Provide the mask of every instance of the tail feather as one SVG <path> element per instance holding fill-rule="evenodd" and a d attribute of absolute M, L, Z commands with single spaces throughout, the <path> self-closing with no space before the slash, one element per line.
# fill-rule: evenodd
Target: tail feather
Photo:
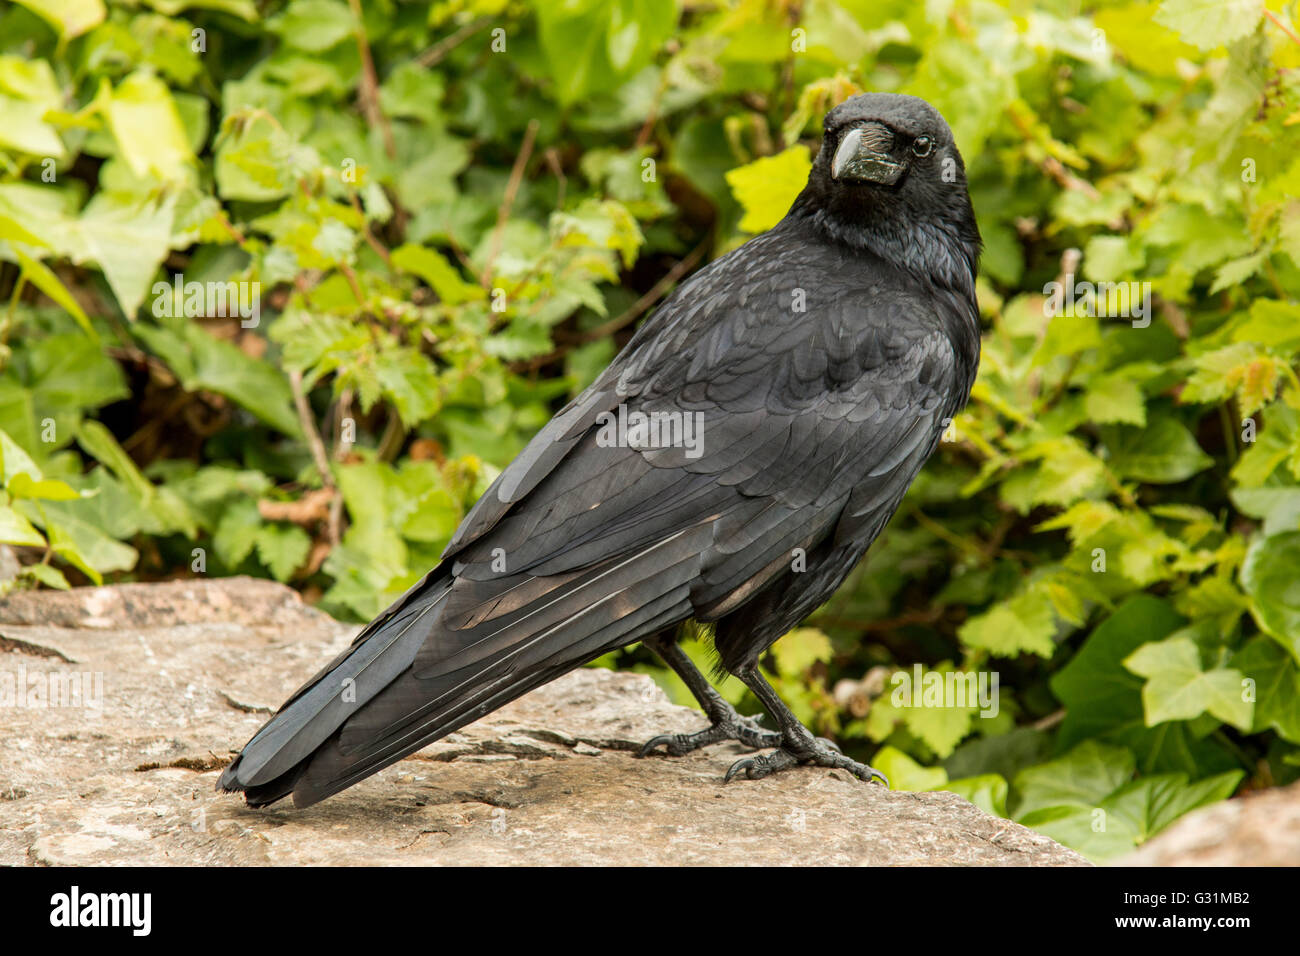
<path fill-rule="evenodd" d="M 634 642 L 690 615 L 690 584 L 699 574 L 699 558 L 711 539 L 710 522 L 703 521 L 630 554 L 613 558 L 580 571 L 542 580 L 524 575 L 504 576 L 494 584 L 449 576 L 429 582 L 421 594 L 406 596 L 396 614 L 378 620 L 363 638 L 297 694 L 249 743 L 221 777 L 220 788 L 245 791 L 249 804 L 261 806 L 292 794 L 296 806 L 306 807 L 330 796 L 529 691 L 613 649 Z"/>
<path fill-rule="evenodd" d="M 219 785 L 226 789 L 230 783 L 250 787 L 265 784 L 283 775 L 323 743 L 346 718 L 385 689 L 410 664 L 430 631 L 427 625 L 421 629 L 420 622 L 441 605 L 451 587 L 445 582 L 371 634 L 367 640 L 353 646 L 303 688 L 248 742 L 238 759 L 225 770 Z"/>

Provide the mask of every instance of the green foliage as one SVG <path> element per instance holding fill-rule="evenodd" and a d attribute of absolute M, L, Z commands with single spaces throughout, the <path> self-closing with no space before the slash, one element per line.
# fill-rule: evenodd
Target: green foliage
<path fill-rule="evenodd" d="M 985 246 L 978 292 L 986 329 L 976 393 L 865 564 L 811 621 L 775 646 L 763 668 L 801 718 L 908 789 L 946 788 L 1105 860 L 1126 852 L 1196 806 L 1300 775 L 1300 153 L 1300 45 L 1284 29 L 1295 9 L 1264 0 L 844 2 L 614 0 L 349 3 L 345 0 L 26 0 L 0 9 L 0 540 L 19 555 L 18 587 L 240 572 L 288 581 L 336 615 L 370 617 L 431 567 L 469 505 L 538 428 L 605 365 L 642 316 L 687 270 L 777 222 L 804 181 L 824 110 L 864 88 L 923 95 L 949 118 L 963 152 Z M 926 682 L 999 678 L 994 701 L 908 698 L 898 681 L 909 674 Z M 681 703 L 690 695 L 649 653 L 633 648 L 600 663 L 650 672 Z M 751 713 L 758 704 L 732 679 L 721 692 Z M 1114 282 L 1068 304 L 1052 291 Z M 708 643 L 694 634 L 685 650 L 708 670 Z"/>

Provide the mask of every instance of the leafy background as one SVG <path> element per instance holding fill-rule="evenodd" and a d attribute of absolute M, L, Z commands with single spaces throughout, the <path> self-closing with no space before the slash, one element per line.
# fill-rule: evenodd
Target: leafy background
<path fill-rule="evenodd" d="M 868 559 L 828 604 L 768 655 L 767 672 L 801 717 L 907 789 L 948 788 L 1105 861 L 1121 856 L 1193 807 L 1300 777 L 1300 212 L 1300 48 L 1294 3 L 1257 0 L 1135 2 L 912 0 L 437 0 L 25 0 L 0 7 L 0 531 L 10 588 L 249 573 L 288 582 L 335 616 L 365 620 L 431 567 L 467 506 L 560 404 L 588 383 L 681 276 L 777 222 L 805 177 L 824 110 L 861 89 L 917 93 L 946 114 L 966 158 L 985 248 L 978 291 L 987 332 L 976 394 Z M 1068 272 L 1083 279 L 1151 282 L 1152 322 L 1046 315 L 1043 287 Z M 997 672 L 1001 708 L 897 706 L 891 676 L 919 664 L 928 672 Z M 153 288 L 181 272 L 186 280 L 260 282 L 262 317 L 255 327 L 171 302 Z M 681 702 L 690 698 L 645 650 L 634 647 L 598 663 L 649 672 Z M 753 712 L 736 681 L 722 691 Z"/>

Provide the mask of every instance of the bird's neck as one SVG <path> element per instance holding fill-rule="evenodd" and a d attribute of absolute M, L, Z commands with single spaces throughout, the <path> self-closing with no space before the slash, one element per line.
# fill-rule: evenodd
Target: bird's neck
<path fill-rule="evenodd" d="M 980 348 L 980 322 L 975 280 L 981 241 L 972 211 L 952 218 L 909 217 L 887 208 L 873 208 L 868 215 L 845 216 L 842 211 L 818 202 L 803 202 L 803 195 L 792 208 L 787 219 L 798 228 L 811 230 L 817 237 L 842 249 L 850 249 L 866 258 L 885 263 L 902 273 L 910 282 L 932 294 L 935 303 L 942 304 L 943 321 L 960 354 L 969 357 L 971 381 Z"/>
<path fill-rule="evenodd" d="M 974 282 L 980 247 L 978 231 L 973 227 L 964 228 L 955 220 L 897 217 L 882 210 L 871 215 L 869 223 L 859 223 L 828 208 L 801 207 L 797 203 L 790 213 L 805 220 L 818 234 L 836 244 L 870 254 L 908 273 L 922 283 L 974 294 Z"/>

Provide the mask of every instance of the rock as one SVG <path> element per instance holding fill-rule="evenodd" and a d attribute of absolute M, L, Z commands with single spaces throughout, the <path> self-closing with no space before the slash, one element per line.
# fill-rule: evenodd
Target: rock
<path fill-rule="evenodd" d="M 6 732 L 0 738 L 0 865 L 407 864 L 937 864 L 1086 865 L 1082 857 L 1039 834 L 986 814 L 954 794 L 893 792 L 852 779 L 842 771 L 806 768 L 761 781 L 722 784 L 722 775 L 742 748 L 725 744 L 684 758 L 636 758 L 632 751 L 654 734 L 702 728 L 701 713 L 672 705 L 648 677 L 599 669 L 575 671 L 313 808 L 250 810 L 238 797 L 214 792 L 218 771 L 290 692 L 348 643 L 356 630 L 303 605 L 293 591 L 267 581 L 233 578 L 15 594 L 0 603 L 0 696 Z"/>
<path fill-rule="evenodd" d="M 1300 782 L 1288 787 L 1259 791 L 1209 806 L 1186 815 L 1123 860 L 1125 866 L 1300 866 Z"/>

